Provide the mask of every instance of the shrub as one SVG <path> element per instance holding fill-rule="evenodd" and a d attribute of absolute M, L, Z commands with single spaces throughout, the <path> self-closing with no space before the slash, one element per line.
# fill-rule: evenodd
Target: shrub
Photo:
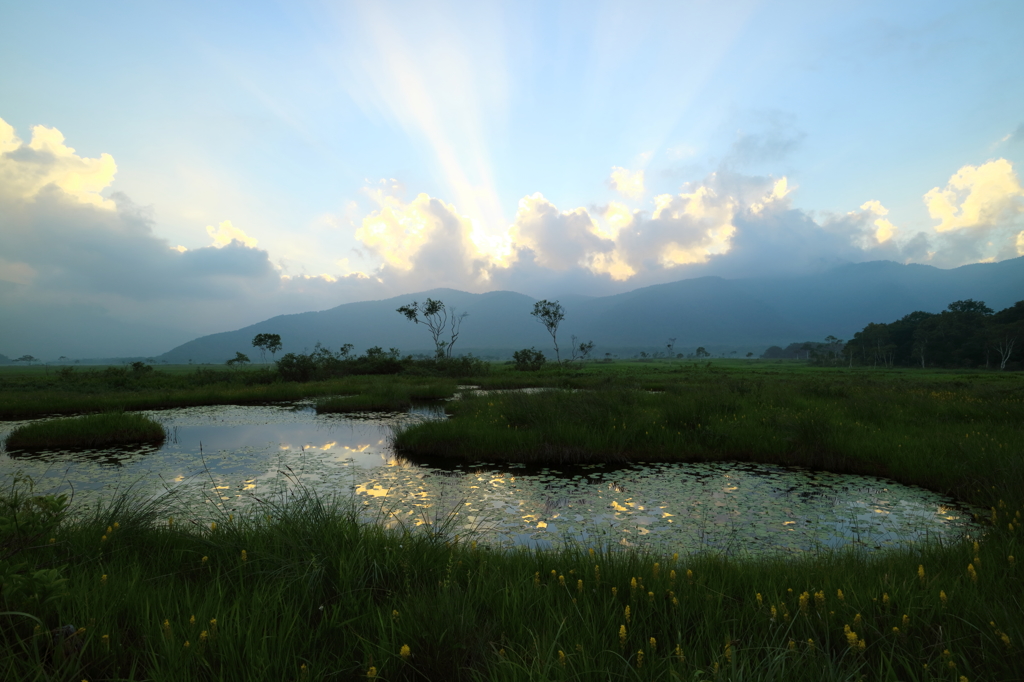
<path fill-rule="evenodd" d="M 517 351 L 513 354 L 515 368 L 520 371 L 537 371 L 545 364 L 546 359 L 543 353 L 532 347 L 530 348 Z"/>

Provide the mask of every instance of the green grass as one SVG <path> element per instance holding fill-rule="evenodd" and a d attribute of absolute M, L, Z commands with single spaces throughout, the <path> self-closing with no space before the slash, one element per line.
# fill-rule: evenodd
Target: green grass
<path fill-rule="evenodd" d="M 5 445 L 8 449 L 35 448 L 91 448 L 130 443 L 158 443 L 165 439 L 165 430 L 160 423 L 144 415 L 121 412 L 108 412 L 81 417 L 53 419 L 24 425 L 13 430 L 6 438 Z"/>
<path fill-rule="evenodd" d="M 651 461 L 753 461 L 803 466 L 843 473 L 881 475 L 989 506 L 992 494 L 975 492 L 996 481 L 999 498 L 1024 487 L 1024 391 L 1016 384 L 956 381 L 945 385 L 899 380 L 882 381 L 863 373 L 846 376 L 727 376 L 702 373 L 659 383 L 660 393 L 620 387 L 527 393 L 509 392 L 470 396 L 445 404 L 452 418 L 409 425 L 394 434 L 395 445 L 405 456 L 544 463 Z"/>
<path fill-rule="evenodd" d="M 484 395 L 447 403 L 452 431 L 406 430 L 398 437 L 408 448 L 415 435 L 422 453 L 536 459 L 733 459 L 804 464 L 840 471 L 875 471 L 985 507 L 983 536 L 947 544 L 870 554 L 830 552 L 794 559 L 731 560 L 710 555 L 665 557 L 634 549 L 593 553 L 574 546 L 547 552 L 488 549 L 445 531 L 397 533 L 358 523 L 348 504 L 299 490 L 293 498 L 257 503 L 255 513 L 219 519 L 215 529 L 182 516 L 173 497 L 148 502 L 124 496 L 84 516 L 64 516 L 52 499 L 32 497 L 15 481 L 0 496 L 0 680 L 364 680 L 371 667 L 385 680 L 752 680 L 1017 681 L 1024 678 L 1024 582 L 1019 564 L 1024 506 L 1021 379 L 1020 375 L 822 369 L 790 364 L 736 362 L 699 365 L 620 363 L 562 372 L 498 372 L 471 381 L 489 388 L 549 386 L 579 391 Z M 400 377 L 345 384 L 351 394 L 417 382 Z M 81 629 L 65 648 L 48 646 L 50 629 L 69 624 Z"/>
<path fill-rule="evenodd" d="M 395 533 L 358 523 L 346 505 L 300 491 L 294 498 L 262 505 L 255 513 L 220 519 L 215 528 L 174 517 L 174 499 L 145 502 L 123 497 L 83 519 L 59 521 L 59 514 L 22 523 L 22 535 L 6 533 L 5 544 L 41 571 L 56 566 L 66 582 L 55 586 L 53 576 L 37 575 L 12 589 L 9 569 L 1 604 L 8 613 L 0 616 L 0 678 L 14 680 L 363 680 L 371 667 L 384 680 L 700 680 L 958 680 L 1011 681 L 1024 675 L 1021 568 L 1009 555 L 1020 555 L 1020 534 L 1004 524 L 1016 510 L 1000 510 L 984 541 L 877 555 L 827 554 L 794 561 L 763 559 L 743 564 L 711 556 L 651 556 L 638 551 L 591 552 L 580 546 L 549 552 L 490 550 L 444 533 Z M 79 629 L 64 650 L 51 647 L 49 631 L 69 623 Z M 7 520 L 12 516 L 11 488 L 0 505 Z M 22 497 L 14 507 L 31 508 L 31 498 Z"/>
<path fill-rule="evenodd" d="M 316 409 L 318 413 L 351 413 L 369 411 L 403 411 L 412 406 L 414 402 L 440 400 L 452 397 L 458 388 L 454 380 L 439 381 L 432 380 L 427 383 L 398 383 L 394 381 L 382 382 L 366 387 L 365 392 L 349 396 L 336 396 L 317 400 Z"/>

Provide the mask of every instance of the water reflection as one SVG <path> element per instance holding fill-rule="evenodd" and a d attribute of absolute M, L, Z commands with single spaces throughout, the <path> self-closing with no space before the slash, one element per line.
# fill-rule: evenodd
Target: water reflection
<path fill-rule="evenodd" d="M 389 445 L 390 428 L 411 421 L 443 417 L 438 409 L 418 409 L 406 414 L 317 415 L 309 402 L 283 406 L 214 406 L 150 412 L 168 428 L 170 438 L 160 447 L 73 452 L 0 453 L 0 474 L 16 468 L 32 475 L 41 491 L 75 488 L 77 503 L 95 501 L 131 484 L 140 494 L 156 496 L 175 489 L 188 514 L 209 518 L 216 507 L 238 511 L 300 483 L 326 495 L 337 494 L 353 499 L 365 519 L 397 527 L 438 529 L 497 544 L 550 548 L 573 538 L 588 545 L 645 546 L 673 552 L 709 550 L 734 555 L 782 552 L 799 553 L 854 544 L 872 550 L 958 535 L 968 529 L 968 515 L 948 499 L 924 490 L 874 478 L 805 471 L 757 464 L 649 464 L 618 467 L 591 465 L 557 469 L 483 464 L 456 466 L 412 462 L 395 456 Z M 0 424 L 0 438 L 16 424 Z"/>

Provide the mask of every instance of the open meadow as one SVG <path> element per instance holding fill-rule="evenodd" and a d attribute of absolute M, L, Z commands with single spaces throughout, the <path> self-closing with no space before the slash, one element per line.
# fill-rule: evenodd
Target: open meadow
<path fill-rule="evenodd" d="M 8 418 L 191 405 L 254 404 L 314 397 L 318 412 L 395 409 L 452 396 L 464 385 L 494 390 L 443 402 L 450 419 L 415 423 L 394 431 L 394 448 L 411 461 L 505 461 L 547 465 L 604 462 L 745 461 L 885 477 L 952 496 L 977 516 L 975 530 L 965 537 L 869 554 L 855 548 L 742 559 L 709 552 L 692 554 L 572 544 L 549 550 L 494 548 L 441 523 L 426 531 L 395 531 L 358 521 L 350 500 L 298 486 L 249 510 L 202 524 L 183 514 L 173 496 L 144 500 L 126 493 L 82 514 L 67 508 L 67 499 L 33 494 L 30 480 L 9 476 L 0 492 L 0 678 L 15 680 L 469 680 L 883 680 L 1016 681 L 1024 678 L 1024 587 L 1020 565 L 1024 501 L 1024 376 L 1018 373 L 815 367 L 799 361 L 598 362 L 526 373 L 498 364 L 470 376 L 417 365 L 389 375 L 354 375 L 307 382 L 282 381 L 271 368 L 0 368 L 0 416 Z"/>

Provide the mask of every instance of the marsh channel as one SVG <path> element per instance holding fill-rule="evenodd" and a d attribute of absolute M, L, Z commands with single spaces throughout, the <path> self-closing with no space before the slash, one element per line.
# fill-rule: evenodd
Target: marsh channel
<path fill-rule="evenodd" d="M 201 521 L 220 520 L 228 514 L 244 514 L 301 487 L 352 505 L 367 522 L 439 532 L 492 545 L 549 548 L 573 541 L 589 547 L 640 547 L 663 553 L 708 551 L 732 556 L 789 555 L 855 546 L 872 551 L 978 534 L 968 510 L 951 499 L 928 490 L 878 478 L 747 463 L 644 463 L 541 468 L 514 464 L 413 462 L 396 454 L 391 445 L 391 430 L 421 420 L 446 418 L 441 407 L 415 407 L 408 412 L 353 415 L 317 415 L 312 401 L 256 406 L 217 405 L 146 412 L 165 426 L 169 438 L 160 446 L 78 451 L 7 451 L 0 447 L 0 478 L 18 471 L 31 476 L 39 493 L 73 492 L 73 506 L 82 511 L 127 489 L 147 499 L 171 494 L 176 514 Z M 20 423 L 0 421 L 0 441 Z"/>

